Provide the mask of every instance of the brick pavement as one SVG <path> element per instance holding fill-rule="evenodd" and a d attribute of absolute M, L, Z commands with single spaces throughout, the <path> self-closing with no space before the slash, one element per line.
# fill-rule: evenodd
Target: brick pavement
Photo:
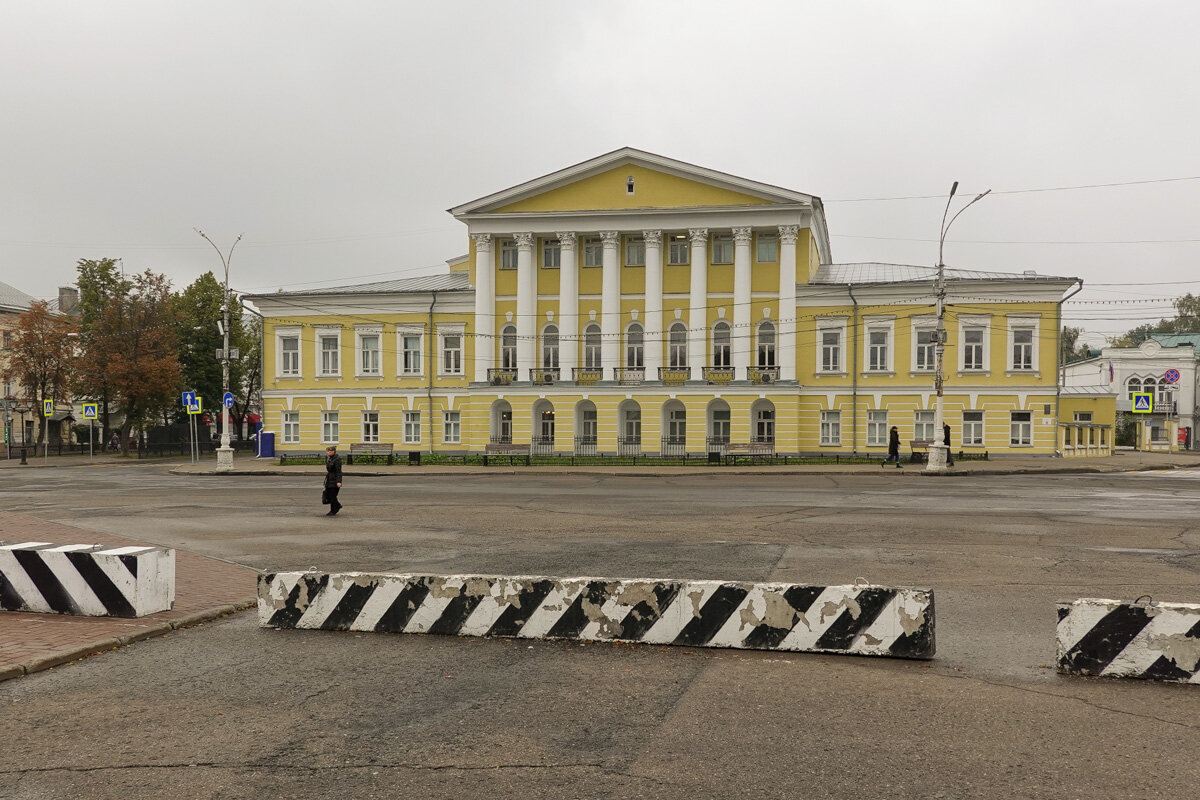
<path fill-rule="evenodd" d="M 254 603 L 256 570 L 194 554 L 176 550 L 176 601 L 172 610 L 133 619 L 126 619 L 0 611 L 0 680 L 15 677 L 185 626 L 220 616 Z M 21 514 L 0 512 L 0 542 L 45 541 L 64 544 L 93 543 L 99 537 L 104 545 L 134 545 L 148 543 L 106 534 L 100 536 L 94 532 Z"/>

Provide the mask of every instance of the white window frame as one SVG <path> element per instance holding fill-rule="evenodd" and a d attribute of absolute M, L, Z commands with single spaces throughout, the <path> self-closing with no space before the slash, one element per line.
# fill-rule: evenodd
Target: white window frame
<path fill-rule="evenodd" d="M 960 374 L 989 375 L 991 370 L 990 354 L 991 346 L 991 318 L 987 316 L 960 316 L 958 331 L 959 352 L 958 359 L 958 370 Z M 967 368 L 966 363 L 966 330 L 975 328 L 982 329 L 982 366 Z"/>
<path fill-rule="evenodd" d="M 303 377 L 303 341 L 301 327 L 275 328 L 276 350 L 276 377 L 294 379 Z M 285 339 L 296 339 L 296 362 L 294 371 L 285 370 L 284 352 L 283 344 Z"/>
<path fill-rule="evenodd" d="M 355 327 L 355 357 L 356 377 L 383 377 L 383 334 L 381 326 L 371 326 L 369 327 Z M 378 349 L 375 351 L 373 371 L 366 369 L 363 363 L 368 351 L 364 350 L 363 338 L 375 336 Z"/>
<path fill-rule="evenodd" d="M 1006 352 L 1007 372 L 1011 374 L 1036 375 L 1040 374 L 1039 365 L 1039 346 L 1040 316 L 1014 316 L 1006 317 Z M 1031 330 L 1030 355 L 1031 353 L 1030 367 L 1018 367 L 1014 360 L 1015 336 L 1017 330 Z"/>
<path fill-rule="evenodd" d="M 543 239 L 541 243 L 542 257 L 542 269 L 561 269 L 561 254 L 562 252 L 560 240 L 556 238 Z"/>
<path fill-rule="evenodd" d="M 561 335 L 558 326 L 552 322 L 543 327 L 538 341 L 540 346 L 540 364 L 542 369 L 549 370 L 559 369 L 561 349 Z"/>
<path fill-rule="evenodd" d="M 286 410 L 281 412 L 281 443 L 286 444 L 299 444 L 301 440 L 300 435 L 300 412 L 296 410 Z"/>
<path fill-rule="evenodd" d="M 683 369 L 688 368 L 688 332 L 686 326 L 680 320 L 675 320 L 669 325 L 667 333 L 667 356 L 666 365 L 671 369 Z"/>
<path fill-rule="evenodd" d="M 341 338 L 342 329 L 338 327 L 315 328 L 315 339 L 317 347 L 316 354 L 316 373 L 318 378 L 338 378 L 342 377 L 341 351 L 342 347 Z M 324 347 L 326 339 L 336 339 L 338 345 L 334 351 L 336 363 L 336 369 L 332 371 L 327 370 L 325 364 L 325 357 L 326 351 Z"/>
<path fill-rule="evenodd" d="M 690 242 L 686 233 L 674 233 L 666 235 L 667 251 L 667 266 L 687 266 L 690 262 Z"/>
<path fill-rule="evenodd" d="M 840 410 L 830 410 L 828 411 L 821 411 L 820 422 L 820 446 L 841 446 L 841 414 Z"/>
<path fill-rule="evenodd" d="M 936 411 L 928 409 L 916 409 L 913 415 L 913 439 L 919 441 L 942 442 L 943 436 L 935 430 L 936 420 Z"/>
<path fill-rule="evenodd" d="M 913 317 L 911 329 L 910 371 L 918 374 L 933 373 L 936 369 L 936 333 L 937 327 L 935 318 L 931 316 Z M 929 357 L 927 366 L 919 366 L 919 355 L 922 348 L 926 349 Z M 918 338 L 921 333 L 930 334 L 932 342 L 926 345 L 918 344 Z"/>
<path fill-rule="evenodd" d="M 452 324 L 437 326 L 438 346 L 438 376 L 454 377 L 465 375 L 465 325 L 461 324 Z M 449 352 L 458 352 L 456 363 L 451 365 L 452 369 L 447 369 L 447 356 Z M 447 348 L 447 341 L 448 337 L 458 337 L 458 345 L 455 351 Z"/>
<path fill-rule="evenodd" d="M 447 444 L 457 444 L 461 443 L 461 411 L 445 411 L 443 417 L 443 442 Z"/>
<path fill-rule="evenodd" d="M 1032 446 L 1033 415 L 1031 411 L 1011 411 L 1010 416 L 1010 447 L 1023 447 Z M 1016 419 L 1018 415 L 1022 415 L 1026 418 L 1022 420 Z"/>
<path fill-rule="evenodd" d="M 983 446 L 985 442 L 985 419 L 983 410 L 964 410 L 961 434 L 961 445 L 966 446 Z"/>
<path fill-rule="evenodd" d="M 403 444 L 421 444 L 421 414 L 419 410 L 415 411 L 403 411 Z"/>
<path fill-rule="evenodd" d="M 500 270 L 517 270 L 517 256 L 518 250 L 515 238 L 502 238 L 497 243 L 497 248 Z"/>
<path fill-rule="evenodd" d="M 709 358 L 709 365 L 714 368 L 728 368 L 733 366 L 732 353 L 732 347 L 733 337 L 732 326 L 727 320 L 719 319 L 714 323 L 710 332 L 711 351 Z M 723 338 L 723 342 L 718 342 L 718 330 Z"/>
<path fill-rule="evenodd" d="M 335 444 L 339 443 L 340 429 L 339 411 L 323 411 L 321 425 L 322 444 Z"/>
<path fill-rule="evenodd" d="M 499 347 L 497 355 L 497 364 L 502 369 L 517 370 L 517 327 L 511 323 L 506 323 L 501 329 L 497 342 Z M 507 344 L 507 340 L 511 340 L 511 345 Z"/>
<path fill-rule="evenodd" d="M 734 242 L 732 234 L 714 233 L 710 235 L 709 252 L 709 260 L 711 265 L 731 265 L 734 261 Z"/>
<path fill-rule="evenodd" d="M 867 446 L 887 447 L 889 443 L 888 411 L 884 409 L 868 409 L 867 414 Z"/>
<path fill-rule="evenodd" d="M 584 333 L 581 339 L 583 350 L 583 364 L 586 369 L 598 369 L 602 367 L 602 328 L 594 322 L 589 322 L 584 329 Z"/>
<path fill-rule="evenodd" d="M 817 319 L 816 326 L 815 371 L 818 375 L 847 375 L 846 352 L 847 319 L 843 318 L 829 318 L 827 319 Z M 825 369 L 825 354 L 824 334 L 834 332 L 838 333 L 837 354 L 838 362 L 836 369 Z"/>
<path fill-rule="evenodd" d="M 864 375 L 875 374 L 894 374 L 895 341 L 894 330 L 894 318 L 883 319 L 875 318 L 864 318 L 863 347 L 862 362 Z M 872 334 L 884 333 L 885 341 L 883 345 L 884 349 L 882 363 L 872 366 L 871 360 L 872 350 L 879 345 L 872 345 Z"/>
<path fill-rule="evenodd" d="M 403 325 L 397 327 L 396 333 L 397 351 L 397 360 L 396 373 L 398 377 L 419 377 L 424 375 L 425 347 L 425 331 L 423 325 Z M 416 352 L 416 370 L 411 370 L 405 362 L 405 355 L 407 351 L 405 347 L 405 341 L 406 337 L 417 337 L 418 345 Z"/>
<path fill-rule="evenodd" d="M 362 443 L 376 443 L 380 442 L 380 416 L 378 411 L 370 410 L 362 411 L 361 420 Z"/>
<path fill-rule="evenodd" d="M 624 266 L 629 267 L 644 267 L 646 264 L 646 250 L 644 237 L 639 235 L 625 236 L 624 245 Z"/>
<path fill-rule="evenodd" d="M 779 329 L 772 320 L 761 320 L 755 328 L 755 347 L 754 363 L 758 368 L 763 369 L 777 368 L 779 364 L 779 350 L 778 345 Z M 770 328 L 770 341 L 764 341 L 763 333 L 766 328 Z"/>
<path fill-rule="evenodd" d="M 584 268 L 601 268 L 603 265 L 603 243 L 601 237 L 597 236 L 586 236 L 581 239 L 580 246 Z"/>
<path fill-rule="evenodd" d="M 644 369 L 645 361 L 644 355 L 645 349 L 645 339 L 644 328 L 640 322 L 632 322 L 626 327 L 625 336 L 625 355 L 624 364 L 627 369 Z M 637 337 L 635 342 L 634 333 Z"/>
<path fill-rule="evenodd" d="M 777 263 L 779 259 L 779 241 L 777 233 L 755 233 L 756 238 L 755 257 L 756 263 Z M 768 257 L 764 257 L 764 250 L 765 250 Z"/>

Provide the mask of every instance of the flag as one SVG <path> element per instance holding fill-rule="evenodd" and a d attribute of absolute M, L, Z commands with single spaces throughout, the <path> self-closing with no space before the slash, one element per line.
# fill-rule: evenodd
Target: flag
<path fill-rule="evenodd" d="M 1111 361 L 1108 364 L 1108 375 L 1109 383 L 1112 383 L 1114 379 L 1114 370 Z"/>

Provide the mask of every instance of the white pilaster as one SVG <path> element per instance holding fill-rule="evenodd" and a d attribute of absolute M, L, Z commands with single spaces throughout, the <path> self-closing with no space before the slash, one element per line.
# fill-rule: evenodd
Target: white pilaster
<path fill-rule="evenodd" d="M 688 343 L 688 363 L 692 379 L 703 377 L 703 367 L 707 364 L 706 349 L 708 329 L 707 296 L 707 270 L 708 266 L 707 245 L 708 229 L 689 229 L 690 251 L 690 292 L 688 326 L 689 330 Z"/>
<path fill-rule="evenodd" d="M 601 355 L 604 379 L 616 379 L 615 368 L 620 365 L 620 270 L 619 255 L 620 235 L 618 231 L 601 231 L 603 258 L 601 325 L 602 340 L 601 345 Z"/>
<path fill-rule="evenodd" d="M 578 365 L 579 344 L 578 339 L 578 258 L 576 253 L 577 237 L 576 232 L 557 232 L 561 250 L 560 258 L 559 319 L 560 341 L 560 366 L 563 379 L 573 380 L 574 368 Z"/>
<path fill-rule="evenodd" d="M 492 234 L 473 234 L 476 250 L 475 267 L 474 364 L 475 362 L 474 381 L 482 383 L 487 381 L 488 370 L 493 367 L 496 351 L 494 314 L 495 308 L 494 273 L 495 267 L 492 246 Z M 434 335 L 431 330 L 428 335 Z M 431 369 L 434 365 L 427 365 Z"/>
<path fill-rule="evenodd" d="M 662 230 L 642 230 L 645 246 L 645 321 L 644 360 L 646 379 L 658 381 L 660 368 L 663 364 L 664 331 L 662 294 L 663 262 L 661 246 L 662 238 Z"/>
<path fill-rule="evenodd" d="M 734 245 L 734 300 L 732 340 L 732 362 L 735 380 L 747 380 L 751 357 L 753 331 L 750 326 L 751 316 L 751 247 L 752 231 L 750 227 L 734 227 L 733 231 Z"/>
<path fill-rule="evenodd" d="M 514 234 L 517 251 L 517 354 L 518 380 L 530 380 L 530 370 L 537 367 L 536 351 L 536 266 L 533 260 L 533 234 L 528 232 Z"/>
<path fill-rule="evenodd" d="M 778 362 L 780 366 L 780 380 L 796 380 L 797 372 L 797 344 L 796 340 L 797 324 L 796 292 L 797 242 L 799 226 L 779 226 L 779 313 Z"/>

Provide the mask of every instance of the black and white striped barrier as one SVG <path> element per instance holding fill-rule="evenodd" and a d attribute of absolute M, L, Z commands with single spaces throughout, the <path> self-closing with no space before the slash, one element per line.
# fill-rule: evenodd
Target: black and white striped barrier
<path fill-rule="evenodd" d="M 1132 678 L 1200 684 L 1200 604 L 1123 601 L 1100 599 L 1080 599 L 1058 604 L 1057 647 L 1057 671 L 1066 674 Z"/>
<path fill-rule="evenodd" d="M 262 627 L 605 641 L 929 658 L 935 654 L 933 591 L 863 585 L 824 586 L 772 583 L 576 578 L 420 575 L 352 573 L 331 574 L 309 571 L 258 575 L 258 611 Z"/>
<path fill-rule="evenodd" d="M 108 547 L 101 545 L 59 545 L 43 542 L 26 542 L 13 544 L 0 543 L 0 610 L 97 616 L 138 617 L 172 609 L 175 597 L 175 551 L 170 549 L 144 546 Z"/>

